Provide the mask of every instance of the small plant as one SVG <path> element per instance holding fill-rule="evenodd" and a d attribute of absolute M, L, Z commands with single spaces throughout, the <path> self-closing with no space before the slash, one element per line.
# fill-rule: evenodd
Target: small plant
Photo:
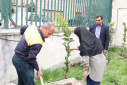
<path fill-rule="evenodd" d="M 109 52 L 106 54 L 108 58 L 108 63 L 110 63 L 111 57 L 111 52 L 113 51 L 111 47 L 112 47 L 112 37 L 113 31 L 113 27 L 115 23 L 116 22 L 112 22 L 108 23 L 110 35 L 110 39 L 109 44 L 110 42 L 109 48 Z"/>
<path fill-rule="evenodd" d="M 119 50 L 118 47 L 114 46 L 110 47 L 109 46 L 109 51 L 112 52 L 117 52 Z"/>
<path fill-rule="evenodd" d="M 116 22 L 111 22 L 109 23 L 108 23 L 110 34 L 110 39 L 109 44 L 110 42 L 110 48 L 112 45 L 112 37 L 113 31 L 113 27 L 115 23 Z"/>
<path fill-rule="evenodd" d="M 28 3 L 28 12 L 31 12 L 32 8 L 31 10 L 31 6 L 33 3 L 33 12 L 37 11 L 36 10 L 36 4 L 31 2 L 30 3 L 29 5 Z"/>
<path fill-rule="evenodd" d="M 127 33 L 126 35 L 127 30 L 126 23 L 125 22 L 121 23 L 123 24 L 124 28 L 123 41 L 122 45 L 123 49 L 124 52 L 126 47 L 125 41 L 126 43 L 126 39 Z"/>
<path fill-rule="evenodd" d="M 57 19 L 58 21 L 53 22 L 55 23 L 58 30 L 59 32 L 61 27 L 61 31 L 65 34 L 62 35 L 64 36 L 63 40 L 64 40 L 63 44 L 67 53 L 67 55 L 65 57 L 65 66 L 66 64 L 65 70 L 64 79 L 68 78 L 67 77 L 66 75 L 69 69 L 69 66 L 68 66 L 70 62 L 68 59 L 69 55 L 70 57 L 70 52 L 72 51 L 68 50 L 69 46 L 69 43 L 74 41 L 72 37 L 71 39 L 70 36 L 72 32 L 73 31 L 68 28 L 68 22 L 64 19 L 66 18 L 62 18 L 64 17 L 59 14 L 61 13 L 56 13 L 57 17 Z"/>

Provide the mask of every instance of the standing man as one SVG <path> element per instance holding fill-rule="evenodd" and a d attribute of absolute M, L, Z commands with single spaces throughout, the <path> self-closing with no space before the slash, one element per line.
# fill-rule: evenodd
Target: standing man
<path fill-rule="evenodd" d="M 48 22 L 46 23 L 41 27 L 37 27 L 32 25 L 28 26 L 29 25 L 22 26 L 20 32 L 22 35 L 22 36 L 18 44 L 15 49 L 15 53 L 12 60 L 14 66 L 15 66 L 18 76 L 18 85 L 35 85 L 34 78 L 34 69 L 37 70 L 37 75 L 39 79 L 42 75 L 41 69 L 40 71 L 37 61 L 36 62 L 36 57 L 38 53 L 39 53 L 41 49 L 44 42 L 45 42 L 45 38 L 51 37 L 50 36 L 54 33 L 55 29 L 55 26 L 52 22 Z"/>
<path fill-rule="evenodd" d="M 89 30 L 91 33 L 96 35 L 96 37 L 102 41 L 102 44 L 104 49 L 104 53 L 106 53 L 108 51 L 109 43 L 110 36 L 109 31 L 109 26 L 106 25 L 102 23 L 103 17 L 102 15 L 97 15 L 96 18 L 96 24 L 93 24 L 91 25 Z"/>

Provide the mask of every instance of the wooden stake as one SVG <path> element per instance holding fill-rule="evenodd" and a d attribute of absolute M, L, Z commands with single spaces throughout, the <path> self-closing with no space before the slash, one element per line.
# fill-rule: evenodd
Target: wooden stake
<path fill-rule="evenodd" d="M 41 75 L 40 78 L 41 85 L 44 85 L 44 83 Z"/>

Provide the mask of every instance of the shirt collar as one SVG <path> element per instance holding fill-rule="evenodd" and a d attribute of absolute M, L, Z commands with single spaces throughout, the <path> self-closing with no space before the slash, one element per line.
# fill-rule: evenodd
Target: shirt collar
<path fill-rule="evenodd" d="M 103 25 L 101 24 L 99 27 L 100 27 Z M 98 27 L 97 25 L 96 23 L 96 27 Z"/>
<path fill-rule="evenodd" d="M 37 28 L 44 42 L 45 42 L 45 39 L 40 29 L 40 27 Z"/>

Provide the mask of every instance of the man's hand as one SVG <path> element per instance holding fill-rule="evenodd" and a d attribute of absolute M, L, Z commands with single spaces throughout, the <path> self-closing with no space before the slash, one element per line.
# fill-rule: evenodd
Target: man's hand
<path fill-rule="evenodd" d="M 78 50 L 78 48 L 70 48 L 69 46 L 68 50 Z"/>
<path fill-rule="evenodd" d="M 38 71 L 37 72 L 37 77 L 40 78 L 40 76 L 43 76 L 42 72 L 40 70 Z"/>
<path fill-rule="evenodd" d="M 109 50 L 104 50 L 104 53 L 107 53 L 108 51 Z"/>
<path fill-rule="evenodd" d="M 88 68 L 84 68 L 83 76 L 85 79 L 87 72 Z"/>
<path fill-rule="evenodd" d="M 72 48 L 68 48 L 69 51 L 74 49 L 72 49 Z"/>

